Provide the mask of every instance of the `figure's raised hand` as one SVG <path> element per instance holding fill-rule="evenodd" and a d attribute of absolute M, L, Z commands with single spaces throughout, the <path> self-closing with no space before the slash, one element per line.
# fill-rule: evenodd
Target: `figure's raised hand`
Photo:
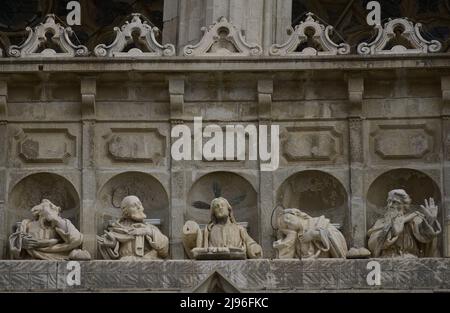
<path fill-rule="evenodd" d="M 23 248 L 28 250 L 29 249 L 34 249 L 38 247 L 39 245 L 39 244 L 38 240 L 35 239 L 30 236 L 26 236 L 22 238 L 22 246 Z"/>
<path fill-rule="evenodd" d="M 115 246 L 117 241 L 116 240 L 111 234 L 111 233 L 105 231 L 105 232 L 104 236 L 97 236 L 97 241 L 100 246 L 109 247 L 113 247 Z"/>
<path fill-rule="evenodd" d="M 254 259 L 261 258 L 262 256 L 262 250 L 260 245 L 256 244 L 253 244 L 248 247 L 248 254 L 249 258 Z"/>
<path fill-rule="evenodd" d="M 433 198 L 429 198 L 428 202 L 425 198 L 424 204 L 425 202 L 425 205 L 422 205 L 420 206 L 427 220 L 430 224 L 432 224 L 436 221 L 438 213 L 438 207 L 435 203 Z"/>

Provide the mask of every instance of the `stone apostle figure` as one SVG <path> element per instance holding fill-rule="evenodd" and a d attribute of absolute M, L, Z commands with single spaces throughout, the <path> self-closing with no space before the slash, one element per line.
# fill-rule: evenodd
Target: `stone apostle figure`
<path fill-rule="evenodd" d="M 438 207 L 435 204 L 433 199 L 425 200 L 425 205 L 421 205 L 422 212 L 417 211 L 409 212 L 411 199 L 407 193 L 401 189 L 389 191 L 387 202 L 387 210 L 383 218 L 378 219 L 374 225 L 368 232 L 369 238 L 368 245 L 373 257 L 381 257 L 385 258 L 394 257 L 431 257 L 437 254 L 436 239 L 441 232 L 441 226 L 437 220 Z"/>
<path fill-rule="evenodd" d="M 297 209 L 285 209 L 279 216 L 277 221 L 278 229 L 278 240 L 272 244 L 277 253 L 277 258 L 281 259 L 296 258 L 310 259 L 321 258 L 346 258 L 347 250 L 347 246 L 346 241 L 342 233 L 323 216 L 314 218 L 303 212 Z"/>
<path fill-rule="evenodd" d="M 169 245 L 169 240 L 156 226 L 143 223 L 146 216 L 141 201 L 135 196 L 128 196 L 123 199 L 121 204 L 122 214 L 121 219 L 111 224 L 103 236 L 97 238 L 99 249 L 104 259 L 137 260 L 149 260 L 162 259 L 168 257 Z"/>
<path fill-rule="evenodd" d="M 236 222 L 231 206 L 226 199 L 220 197 L 212 200 L 210 207 L 211 215 L 211 220 L 202 232 L 197 222 L 187 221 L 183 229 L 183 241 L 186 252 L 191 258 L 198 259 L 245 259 L 247 258 L 254 259 L 262 257 L 262 249 L 248 234 L 245 228 Z"/>
<path fill-rule="evenodd" d="M 62 218 L 60 215 L 61 209 L 49 201 L 44 199 L 42 203 L 32 208 L 31 212 L 34 217 L 32 221 L 27 219 L 17 224 L 16 232 L 11 235 L 9 239 L 11 256 L 15 259 L 26 259 L 57 260 L 88 260 L 91 258 L 89 252 L 79 249 L 83 242 L 83 236 L 68 219 Z"/>

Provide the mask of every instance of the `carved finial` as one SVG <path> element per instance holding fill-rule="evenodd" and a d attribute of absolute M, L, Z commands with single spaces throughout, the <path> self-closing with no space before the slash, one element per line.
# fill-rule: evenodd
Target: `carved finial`
<path fill-rule="evenodd" d="M 319 22 L 313 13 L 307 13 L 307 18 L 295 27 L 286 43 L 282 44 L 275 44 L 270 47 L 269 55 L 294 56 L 328 55 L 349 54 L 350 52 L 350 46 L 345 43 L 337 44 L 332 41 L 330 37 L 333 30 L 332 26 L 325 26 Z"/>
<path fill-rule="evenodd" d="M 421 34 L 421 29 L 422 25 L 419 23 L 415 24 L 406 18 L 398 18 L 394 19 L 389 19 L 383 28 L 380 24 L 375 26 L 378 33 L 374 41 L 370 43 L 365 42 L 358 45 L 357 52 L 362 55 L 385 54 L 423 53 L 429 53 L 441 51 L 442 44 L 436 40 L 429 41 L 423 38 Z"/>
<path fill-rule="evenodd" d="M 11 46 L 8 51 L 8 55 L 12 57 L 63 57 L 86 56 L 88 55 L 88 50 L 84 45 L 77 46 L 73 44 L 70 38 L 73 34 L 71 27 L 64 27 L 57 23 L 56 22 L 56 15 L 50 14 L 46 16 L 45 22 L 40 24 L 33 29 L 29 27 L 25 28 L 29 33 L 28 37 L 24 44 L 20 46 Z"/>
<path fill-rule="evenodd" d="M 184 47 L 184 56 L 257 56 L 262 54 L 262 49 L 259 45 L 247 43 L 240 30 L 223 16 L 218 19 L 218 21 L 211 26 L 202 28 L 204 32 L 203 38 L 195 45 L 188 45 Z"/>
<path fill-rule="evenodd" d="M 156 41 L 156 37 L 159 32 L 158 28 L 149 24 L 141 14 L 133 12 L 131 22 L 127 21 L 121 28 L 115 27 L 116 37 L 114 41 L 111 45 L 99 44 L 94 50 L 95 55 L 101 57 L 152 57 L 171 56 L 175 55 L 175 47 L 171 44 L 162 45 Z"/>

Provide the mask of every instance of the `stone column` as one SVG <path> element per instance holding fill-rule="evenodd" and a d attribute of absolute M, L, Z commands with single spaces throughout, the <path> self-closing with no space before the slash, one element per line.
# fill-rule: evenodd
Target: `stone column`
<path fill-rule="evenodd" d="M 276 0 L 276 18 L 274 27 L 275 29 L 274 34 L 275 32 L 275 38 L 274 43 L 282 44 L 282 43 L 286 42 L 289 36 L 287 32 L 288 28 L 292 25 L 292 0 Z"/>
<path fill-rule="evenodd" d="M 274 196 L 273 177 L 273 172 L 267 171 L 260 171 L 259 196 L 259 203 L 260 209 L 259 213 L 260 223 L 260 236 L 259 241 L 262 247 L 265 258 L 270 258 L 274 256 L 272 245 L 273 243 L 273 230 L 271 224 L 271 214 L 275 204 Z M 270 128 L 272 121 L 272 105 L 273 83 L 272 79 L 258 80 L 257 92 L 258 90 L 259 121 L 260 125 L 266 125 Z"/>
<path fill-rule="evenodd" d="M 95 120 L 96 110 L 95 106 L 96 96 L 96 77 L 81 77 L 81 84 L 82 110 L 82 141 L 81 164 L 81 189 L 80 228 L 84 236 L 83 248 L 89 251 L 94 259 L 97 253 L 96 244 L 96 237 L 97 233 L 96 226 L 95 201 L 97 192 L 96 188 L 95 161 L 94 155 L 95 151 Z"/>
<path fill-rule="evenodd" d="M 243 30 L 247 42 L 262 45 L 263 40 L 264 2 L 272 2 L 273 0 L 192 0 L 188 1 L 178 1 L 178 25 L 177 46 L 179 53 L 185 45 L 198 43 L 203 35 L 201 28 L 214 24 L 221 16 L 225 17 L 237 27 Z M 173 16 L 173 11 L 176 5 L 172 0 L 169 5 L 172 11 L 166 15 L 165 24 L 169 27 L 168 31 L 173 32 L 173 27 L 171 24 L 175 19 Z M 165 35 L 169 38 L 169 33 Z"/>
<path fill-rule="evenodd" d="M 347 238 L 349 246 L 363 247 L 365 243 L 366 231 L 366 220 L 364 186 L 364 143 L 363 130 L 364 132 L 362 113 L 362 106 L 364 90 L 364 81 L 363 77 L 358 75 L 354 76 L 353 75 L 348 78 L 348 88 L 350 107 L 348 119 L 349 145 L 350 197 L 351 234 L 351 238 Z"/>
<path fill-rule="evenodd" d="M 443 76 L 441 79 L 441 85 L 443 102 L 441 114 L 442 128 L 443 157 L 443 169 L 442 167 L 443 175 L 442 191 L 443 199 L 442 208 L 443 212 L 442 213 L 444 217 L 443 233 L 444 254 L 446 257 L 450 257 L 450 76 Z"/>
<path fill-rule="evenodd" d="M 163 19 L 163 23 L 162 44 L 169 44 L 167 43 L 174 44 L 177 48 L 178 44 L 178 32 L 179 18 L 178 14 L 179 6 L 179 0 L 164 0 Z"/>
<path fill-rule="evenodd" d="M 186 175 L 185 168 L 182 161 L 178 162 L 173 160 L 170 155 L 171 186 L 170 195 L 170 232 L 169 236 L 170 240 L 171 259 L 184 259 L 184 249 L 182 243 L 182 230 L 184 223 L 184 213 L 186 202 Z M 178 124 L 183 123 L 184 107 L 184 94 L 185 90 L 184 77 L 180 76 L 173 76 L 168 78 L 170 99 L 170 116 L 171 129 Z M 171 147 L 174 142 L 174 139 L 170 137 Z"/>
<path fill-rule="evenodd" d="M 7 84 L 6 80 L 0 80 L 0 259 L 4 259 L 6 257 L 7 237 L 6 221 L 5 204 L 6 198 L 7 160 L 7 93 Z"/>

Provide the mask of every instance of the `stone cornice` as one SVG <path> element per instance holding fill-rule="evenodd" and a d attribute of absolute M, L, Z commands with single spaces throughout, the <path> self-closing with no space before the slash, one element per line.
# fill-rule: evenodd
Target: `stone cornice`
<path fill-rule="evenodd" d="M 317 56 L 301 59 L 293 57 L 284 57 L 266 56 L 247 58 L 249 57 L 235 57 L 231 58 L 219 57 L 157 57 L 150 59 L 128 58 L 124 57 L 120 59 L 87 57 L 83 58 L 34 58 L 30 59 L 0 58 L 0 73 L 54 72 L 96 73 L 111 72 L 168 72 L 253 72 L 287 71 L 322 70 L 350 70 L 365 71 L 399 69 L 450 69 L 450 53 L 418 55 L 405 55 L 387 56 L 381 55 L 365 56 L 351 55 L 329 56 Z"/>

